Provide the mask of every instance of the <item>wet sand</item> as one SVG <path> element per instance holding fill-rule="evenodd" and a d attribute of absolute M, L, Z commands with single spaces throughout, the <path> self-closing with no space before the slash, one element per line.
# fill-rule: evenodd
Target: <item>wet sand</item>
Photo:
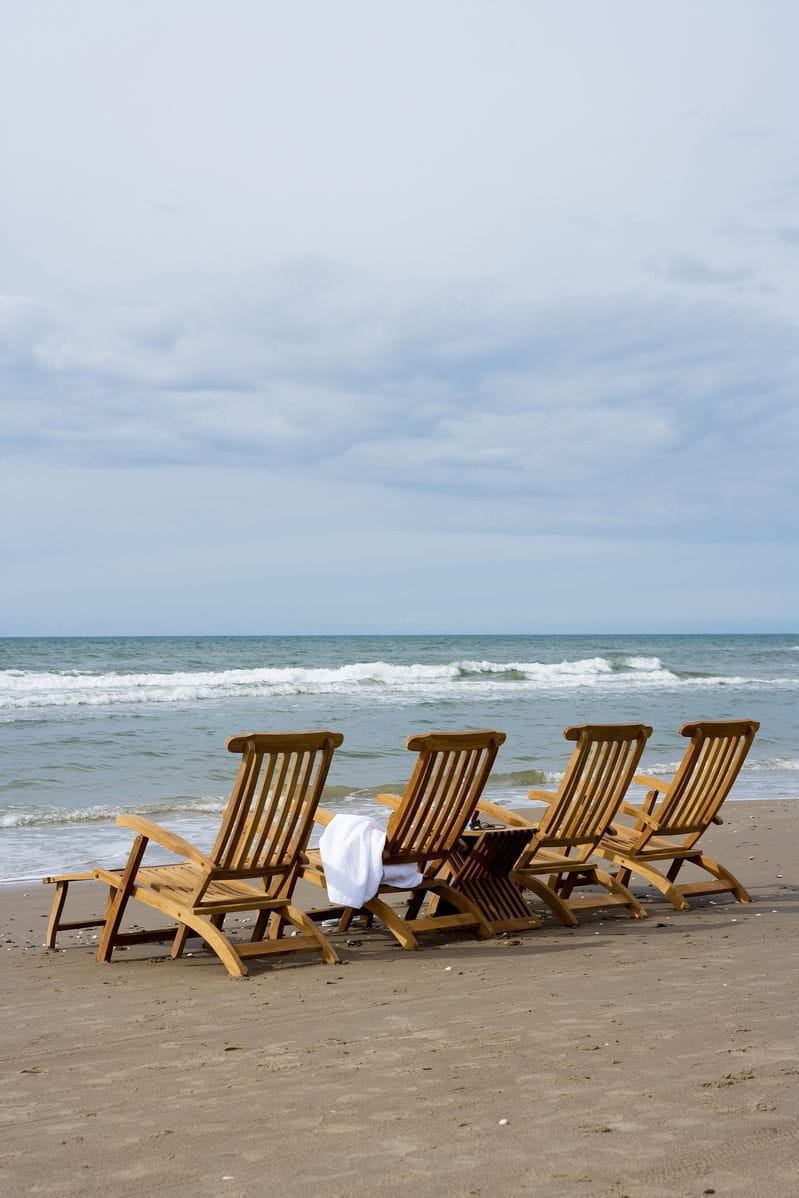
<path fill-rule="evenodd" d="M 650 915 L 645 922 L 593 913 L 573 932 L 556 926 L 488 942 L 438 937 L 418 953 L 403 953 L 384 932 L 333 936 L 345 964 L 329 968 L 301 956 L 282 964 L 252 962 L 250 978 L 233 982 L 206 952 L 171 963 L 165 947 L 143 946 L 119 953 L 107 967 L 95 964 L 91 932 L 63 934 L 57 953 L 41 949 L 51 887 L 0 888 L 0 1085 L 0 1190 L 3 1194 L 334 1195 L 480 1194 L 568 1196 L 793 1195 L 799 1192 L 799 1055 L 796 1042 L 799 941 L 799 802 L 730 803 L 705 846 L 738 874 L 755 900 L 745 907 L 722 895 L 680 914 L 635 883 Z M 104 892 L 87 885 L 75 890 L 74 916 Z M 131 904 L 130 919 L 148 922 L 153 913 Z M 297 894 L 318 905 L 319 890 Z"/>

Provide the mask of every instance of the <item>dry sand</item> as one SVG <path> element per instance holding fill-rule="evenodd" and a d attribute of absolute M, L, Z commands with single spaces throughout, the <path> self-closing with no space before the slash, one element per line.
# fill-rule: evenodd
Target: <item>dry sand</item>
<path fill-rule="evenodd" d="M 285 965 L 252 963 L 249 980 L 229 981 L 217 960 L 204 952 L 174 963 L 150 945 L 119 953 L 108 967 L 94 964 L 90 932 L 63 935 L 61 952 L 40 948 L 51 888 L 1 889 L 0 1190 L 4 1195 L 291 1195 L 526 1194 L 551 1196 L 794 1195 L 799 1193 L 799 1152 L 796 964 L 799 802 L 731 803 L 706 846 L 739 874 L 756 901 L 746 907 L 722 897 L 679 914 L 660 901 L 649 901 L 646 922 L 590 915 L 575 932 L 554 926 L 489 942 L 439 937 L 418 953 L 403 953 L 383 932 L 334 937 L 346 964 L 332 969 L 300 956 Z M 152 913 L 130 905 L 131 918 L 146 921 Z M 94 895 L 87 885 L 77 907 Z"/>

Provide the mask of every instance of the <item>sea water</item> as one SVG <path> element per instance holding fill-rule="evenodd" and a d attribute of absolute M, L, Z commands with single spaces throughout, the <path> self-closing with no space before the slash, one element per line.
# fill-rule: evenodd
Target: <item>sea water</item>
<path fill-rule="evenodd" d="M 732 797 L 743 799 L 799 797 L 799 758 L 794 708 L 799 682 L 799 637 L 794 635 L 731 636 L 500 636 L 221 637 L 0 639 L 0 882 L 18 881 L 61 870 L 123 863 L 133 834 L 114 826 L 117 813 L 144 812 L 205 848 L 210 845 L 235 773 L 236 759 L 225 753 L 225 739 L 234 733 L 325 728 L 341 731 L 346 739 L 334 757 L 325 803 L 333 809 L 374 813 L 375 792 L 402 787 L 413 761 L 403 742 L 411 733 L 496 727 L 508 733 L 487 792 L 496 802 L 524 804 L 527 789 L 557 785 L 572 745 L 560 739 L 565 725 L 586 722 L 646 722 L 654 727 L 641 768 L 668 776 L 684 751 L 679 725 L 697 718 L 757 718 L 762 727 Z"/>

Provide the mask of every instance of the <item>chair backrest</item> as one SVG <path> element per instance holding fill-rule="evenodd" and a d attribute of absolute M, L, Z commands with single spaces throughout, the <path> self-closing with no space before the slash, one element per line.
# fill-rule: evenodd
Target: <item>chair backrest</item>
<path fill-rule="evenodd" d="M 539 846 L 586 848 L 587 854 L 606 832 L 616 814 L 635 773 L 652 727 L 641 724 L 582 725 L 567 727 L 562 735 L 576 743 L 557 794 L 540 822 L 535 844 Z"/>
<path fill-rule="evenodd" d="M 703 832 L 721 807 L 740 771 L 760 725 L 756 720 L 737 721 L 699 721 L 687 723 L 679 730 L 690 741 L 667 794 L 654 810 L 652 814 L 658 825 L 656 835 L 668 835 Z"/>
<path fill-rule="evenodd" d="M 419 755 L 399 806 L 389 820 L 384 858 L 393 862 L 417 862 L 422 870 L 433 862 L 442 863 L 450 856 L 476 807 L 488 778 L 498 750 L 506 738 L 502 731 L 484 731 L 449 733 L 430 733 L 409 737 L 405 746 Z"/>
<path fill-rule="evenodd" d="M 334 751 L 343 741 L 343 734 L 330 731 L 291 733 L 249 733 L 229 738 L 225 745 L 230 752 L 241 754 L 241 764 L 210 856 L 219 869 L 256 871 L 286 867 L 286 872 L 296 865 L 307 844 L 313 825 L 313 818 L 323 790 Z"/>

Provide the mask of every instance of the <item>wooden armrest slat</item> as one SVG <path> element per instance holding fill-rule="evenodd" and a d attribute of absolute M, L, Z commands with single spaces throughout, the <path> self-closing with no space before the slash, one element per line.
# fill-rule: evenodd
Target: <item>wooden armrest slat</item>
<path fill-rule="evenodd" d="M 624 802 L 621 805 L 620 810 L 638 820 L 652 827 L 657 827 L 659 823 L 649 815 L 641 807 L 637 807 Z"/>
<path fill-rule="evenodd" d="M 657 791 L 661 793 L 667 793 L 672 783 L 650 775 L 644 774 L 636 774 L 633 779 L 635 783 Z"/>
<path fill-rule="evenodd" d="M 401 796 L 389 793 L 381 793 L 376 796 L 376 802 L 380 804 L 388 806 L 395 810 L 398 808 L 402 800 Z"/>
<path fill-rule="evenodd" d="M 115 823 L 119 826 L 130 828 L 138 834 L 156 842 L 163 847 L 178 854 L 182 854 L 194 863 L 208 869 L 214 869 L 213 863 L 199 850 L 183 838 L 167 829 L 162 827 L 154 821 L 141 815 L 131 814 L 118 816 Z"/>

